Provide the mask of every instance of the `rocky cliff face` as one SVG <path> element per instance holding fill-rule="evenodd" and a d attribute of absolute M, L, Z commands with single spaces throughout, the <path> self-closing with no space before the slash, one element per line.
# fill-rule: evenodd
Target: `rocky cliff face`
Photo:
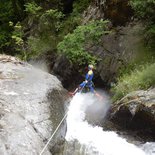
<path fill-rule="evenodd" d="M 111 112 L 112 112 L 111 117 L 111 121 L 118 125 L 118 128 L 124 131 L 128 131 L 134 133 L 135 135 L 135 137 L 140 137 L 144 140 L 142 141 L 150 141 L 155 140 L 155 132 L 154 134 L 155 126 L 155 89 L 151 89 L 147 91 L 142 91 L 142 90 L 130 93 L 122 99 L 113 105 Z"/>
<path fill-rule="evenodd" d="M 96 79 L 95 83 L 99 81 L 99 85 L 111 85 L 112 82 L 115 82 L 116 78 L 118 75 L 119 69 L 122 67 L 126 67 L 129 62 L 133 60 L 136 55 L 138 47 L 142 38 L 142 37 L 139 32 L 143 29 L 143 25 L 140 23 L 131 21 L 131 18 L 133 14 L 133 12 L 129 4 L 129 0 L 94 0 L 94 4 L 93 2 L 84 13 L 83 16 L 83 23 L 87 23 L 89 20 L 96 19 L 107 19 L 110 21 L 109 28 L 111 31 L 111 33 L 102 37 L 102 40 L 100 46 L 93 47 L 92 49 L 92 53 L 100 58 L 101 58 L 101 62 L 98 64 L 97 69 L 96 76 L 97 74 L 98 79 Z M 100 79 L 102 80 L 97 80 Z"/>
<path fill-rule="evenodd" d="M 61 85 L 60 81 L 56 77 L 44 72 L 34 68 L 32 66 L 22 62 L 12 57 L 0 55 L 0 154 L 7 155 L 15 154 L 18 155 L 30 155 L 28 154 L 38 155 L 41 151 L 45 145 L 45 144 L 54 131 L 64 115 L 64 105 L 66 94 L 66 92 Z M 62 145 L 64 139 L 66 127 L 64 122 L 60 129 L 56 135 L 52 140 L 49 147 L 43 152 L 48 155 L 58 151 Z"/>
<path fill-rule="evenodd" d="M 96 47 L 95 51 L 94 52 L 99 55 L 102 59 L 98 66 L 99 76 L 100 74 L 101 79 L 107 83 L 108 84 L 115 81 L 116 77 L 118 76 L 119 70 L 120 69 L 123 67 L 125 68 L 130 63 L 134 62 L 139 52 L 139 48 L 143 39 L 143 38 L 140 32 L 144 29 L 144 27 L 142 23 L 136 22 L 130 22 L 128 25 L 120 27 L 116 27 L 115 30 L 112 30 L 111 34 L 103 36 L 102 40 L 102 44 L 104 44 L 100 47 Z"/>
<path fill-rule="evenodd" d="M 104 35 L 102 38 L 101 44 L 97 46 L 95 46 L 89 51 L 96 56 L 98 56 L 101 60 L 98 64 L 95 71 L 94 83 L 98 86 L 102 87 L 109 86 L 114 82 L 116 81 L 116 78 L 119 74 L 119 70 L 123 67 L 125 68 L 128 64 L 133 62 L 136 58 L 142 43 L 143 38 L 141 33 L 144 28 L 143 24 L 138 22 L 131 22 L 124 26 L 119 26 L 113 29 L 112 28 L 111 34 L 108 35 Z M 60 79 L 67 89 L 68 85 L 72 84 L 76 81 L 81 81 L 76 78 L 80 79 L 78 75 L 78 71 L 74 71 L 74 66 L 69 63 L 64 57 L 59 57 L 56 61 L 52 70 L 54 73 L 60 77 Z M 85 71 L 84 69 L 83 67 L 83 71 Z"/>
<path fill-rule="evenodd" d="M 114 26 L 124 26 L 130 21 L 133 14 L 133 11 L 130 5 L 129 4 L 129 0 L 93 0 L 93 2 L 85 11 L 83 15 L 84 19 L 84 23 L 92 19 L 107 19 L 111 21 Z"/>
<path fill-rule="evenodd" d="M 111 31 L 111 33 L 102 37 L 101 44 L 96 46 L 92 47 L 89 52 L 90 52 L 101 59 L 100 63 L 96 66 L 94 83 L 98 86 L 103 87 L 110 86 L 114 82 L 115 82 L 118 75 L 119 70 L 121 67 L 125 67 L 135 58 L 139 47 L 142 40 L 142 36 L 140 33 L 144 27 L 142 23 L 131 21 L 132 12 L 131 8 L 128 4 L 128 0 L 116 0 L 118 1 L 110 0 L 94 0 L 87 9 L 83 12 L 83 24 L 85 24 L 89 21 L 93 19 L 106 19 L 110 20 L 109 28 Z M 66 88 L 66 82 L 68 86 L 68 84 L 72 81 L 71 77 L 75 79 L 73 82 L 78 80 L 76 76 L 79 72 L 74 70 L 72 65 L 70 64 L 63 57 L 58 59 L 53 68 L 53 72 L 58 75 Z M 65 69 L 61 69 L 63 63 Z"/>

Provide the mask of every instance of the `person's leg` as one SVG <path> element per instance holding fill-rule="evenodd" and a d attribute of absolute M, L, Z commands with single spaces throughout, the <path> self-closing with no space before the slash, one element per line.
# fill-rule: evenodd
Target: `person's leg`
<path fill-rule="evenodd" d="M 94 89 L 91 85 L 90 88 L 90 92 L 94 93 Z"/>
<path fill-rule="evenodd" d="M 81 89 L 85 87 L 86 84 L 84 80 L 79 86 L 78 89 L 77 87 L 73 93 L 74 94 L 75 94 L 81 90 Z"/>
<path fill-rule="evenodd" d="M 91 82 L 88 86 L 90 90 L 90 92 L 94 93 L 94 88 Z"/>

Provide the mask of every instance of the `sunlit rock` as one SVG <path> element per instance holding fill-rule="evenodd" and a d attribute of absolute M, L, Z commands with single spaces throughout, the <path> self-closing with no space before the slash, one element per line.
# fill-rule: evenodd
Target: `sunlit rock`
<path fill-rule="evenodd" d="M 63 88 L 59 80 L 54 76 L 35 68 L 34 67 L 15 58 L 10 56 L 0 55 L 0 155 L 9 155 L 13 154 L 18 155 L 28 155 L 32 154 L 34 155 L 38 155 L 41 151 L 63 117 L 64 115 L 64 105 L 66 94 L 66 92 Z M 45 154 L 48 155 L 53 154 L 50 152 L 56 152 L 59 150 L 63 143 L 66 130 L 65 123 L 63 124 L 56 134 L 56 136 L 52 139 L 49 147 L 45 149 Z"/>

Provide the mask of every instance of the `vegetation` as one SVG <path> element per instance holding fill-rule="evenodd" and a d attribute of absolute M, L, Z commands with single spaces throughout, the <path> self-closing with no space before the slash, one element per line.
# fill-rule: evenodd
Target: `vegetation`
<path fill-rule="evenodd" d="M 25 11 L 31 15 L 35 15 L 39 14 L 39 13 L 42 9 L 43 8 L 39 6 L 34 2 L 30 3 L 26 3 L 25 6 L 25 8 L 26 6 Z"/>
<path fill-rule="evenodd" d="M 29 59 L 31 58 L 47 52 L 48 51 L 57 51 L 57 45 L 64 37 L 66 35 L 74 30 L 77 26 L 81 24 L 81 14 L 84 10 L 90 3 L 91 0 L 79 0 L 74 2 L 72 13 L 65 15 L 62 13 L 63 9 L 63 3 L 68 3 L 60 0 L 54 0 L 46 2 L 45 1 L 35 0 L 30 1 L 28 0 L 22 1 L 24 0 L 10 0 L 12 1 L 6 0 L 2 0 L 0 3 L 0 24 L 1 22 L 0 31 L 0 53 L 5 53 L 18 56 L 23 59 Z M 31 32 L 27 33 L 28 28 Z M 20 28 L 18 27 L 20 23 Z"/>
<path fill-rule="evenodd" d="M 73 14 L 77 14 L 76 15 L 78 14 L 79 15 L 81 15 L 81 14 L 90 4 L 92 0 L 77 0 L 79 1 L 75 1 L 73 4 Z"/>
<path fill-rule="evenodd" d="M 88 25 L 78 26 L 73 32 L 73 33 L 66 35 L 62 42 L 61 41 L 58 45 L 58 50 L 64 54 L 66 55 L 66 56 L 70 61 L 70 62 L 75 64 L 82 65 L 90 63 L 95 64 L 96 60 L 97 62 L 97 57 L 94 56 L 89 53 L 90 47 L 94 45 L 95 43 L 99 43 L 100 39 L 101 36 L 106 33 L 109 33 L 109 31 L 106 31 L 106 25 L 107 21 L 99 20 L 101 21 L 92 21 L 87 24 Z"/>
<path fill-rule="evenodd" d="M 10 21 L 12 17 L 11 16 L 13 13 L 13 9 L 11 7 L 11 2 L 8 0 L 9 1 L 5 0 L 7 1 L 0 1 L 0 25 L 1 23 L 0 30 L 0 48 L 1 52 L 5 52 L 5 47 L 9 46 L 10 44 L 9 39 L 11 38 L 11 34 L 10 33 L 12 30 L 9 25 L 9 21 Z"/>
<path fill-rule="evenodd" d="M 105 34 L 110 33 L 107 31 L 107 21 L 97 20 L 88 22 L 84 26 L 82 23 L 82 14 L 92 1 L 93 0 L 77 0 L 73 2 L 73 5 L 70 9 L 65 6 L 66 1 L 58 0 L 50 0 L 46 1 L 36 0 L 2 0 L 0 3 L 0 53 L 4 53 L 14 55 L 26 60 L 48 53 L 57 52 L 57 54 L 64 54 L 69 59 L 71 63 L 82 66 L 90 62 L 94 64 L 100 59 L 90 53 L 93 46 L 100 43 L 100 37 Z M 118 83 L 112 90 L 117 94 L 113 97 L 117 99 L 123 96 L 129 92 L 138 89 L 144 89 L 148 88 L 152 85 L 154 85 L 154 74 L 153 70 L 155 65 L 153 63 L 150 65 L 146 65 L 150 60 L 154 60 L 155 54 L 155 15 L 154 11 L 155 7 L 155 0 L 130 0 L 130 4 L 135 12 L 135 17 L 144 22 L 145 26 L 144 35 L 144 42 L 142 47 L 141 51 L 141 55 L 138 60 L 120 71 L 121 73 L 119 78 Z M 137 66 L 141 66 L 143 63 L 143 67 L 137 69 Z"/>
<path fill-rule="evenodd" d="M 28 39 L 27 43 L 29 48 L 28 51 L 31 51 L 26 53 L 28 53 L 28 58 L 31 58 L 47 52 L 55 50 L 58 43 L 61 38 L 60 33 L 61 33 L 63 24 L 62 24 L 61 20 L 62 20 L 64 16 L 61 11 L 50 9 L 48 10 L 47 10 L 39 16 L 37 17 L 39 22 L 38 25 L 38 30 L 35 31 L 38 31 L 33 34 L 35 35 L 31 35 Z"/>
<path fill-rule="evenodd" d="M 141 55 L 139 55 L 135 62 L 129 64 L 126 68 L 121 70 L 121 73 L 116 85 L 111 89 L 114 93 L 113 101 L 114 100 L 115 101 L 121 98 L 127 94 L 133 91 L 135 91 L 141 89 L 147 89 L 152 86 L 155 86 L 155 65 L 154 63 L 150 64 L 152 62 L 154 62 L 155 58 L 155 15 L 154 11 L 155 7 L 155 0 L 130 0 L 130 3 L 135 12 L 135 17 L 144 22 L 145 24 L 145 29 L 143 33 L 144 38 L 144 42 L 142 42 L 142 45 L 140 49 L 137 49 L 141 51 Z"/>
<path fill-rule="evenodd" d="M 139 90 L 142 89 L 147 89 L 151 87 L 155 86 L 155 63 L 151 64 L 149 64 L 141 66 L 141 68 L 137 69 L 136 69 L 129 74 L 126 74 L 121 77 L 118 81 L 118 84 L 115 86 L 114 86 L 112 90 L 115 94 L 113 98 L 114 102 L 115 101 L 121 98 L 127 94 L 133 91 Z"/>
<path fill-rule="evenodd" d="M 155 18 L 154 10 L 155 4 L 155 0 L 130 0 L 130 3 L 133 8 L 134 9 L 137 16 L 137 17 L 142 18 L 146 20 L 153 21 Z"/>
<path fill-rule="evenodd" d="M 135 16 L 139 19 L 144 21 L 146 25 L 146 29 L 144 33 L 146 34 L 144 34 L 146 41 L 150 47 L 155 48 L 155 12 L 154 14 L 155 6 L 155 0 L 130 0 L 130 3 L 132 7 L 135 11 Z"/>

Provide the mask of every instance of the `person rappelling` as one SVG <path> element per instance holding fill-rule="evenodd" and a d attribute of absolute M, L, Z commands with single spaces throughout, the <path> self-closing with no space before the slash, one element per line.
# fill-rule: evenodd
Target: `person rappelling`
<path fill-rule="evenodd" d="M 94 84 L 92 80 L 93 80 L 94 75 L 93 71 L 94 67 L 91 63 L 89 66 L 88 64 L 88 71 L 86 75 L 85 76 L 85 80 L 76 88 L 74 92 L 70 92 L 69 94 L 73 96 L 77 93 L 79 92 L 83 92 L 83 90 L 87 88 L 88 89 L 87 92 L 91 92 L 93 94 L 101 100 L 104 98 L 98 93 L 94 90 Z"/>
<path fill-rule="evenodd" d="M 94 75 L 93 71 L 94 67 L 93 65 L 89 65 L 88 67 L 88 71 L 85 77 L 85 81 L 82 82 L 78 87 L 79 88 L 76 88 L 74 92 L 70 94 L 73 95 L 74 95 L 78 92 L 82 92 L 82 91 L 85 87 L 89 88 L 89 91 L 93 93 L 94 93 L 94 85 L 92 80 L 93 80 Z"/>

